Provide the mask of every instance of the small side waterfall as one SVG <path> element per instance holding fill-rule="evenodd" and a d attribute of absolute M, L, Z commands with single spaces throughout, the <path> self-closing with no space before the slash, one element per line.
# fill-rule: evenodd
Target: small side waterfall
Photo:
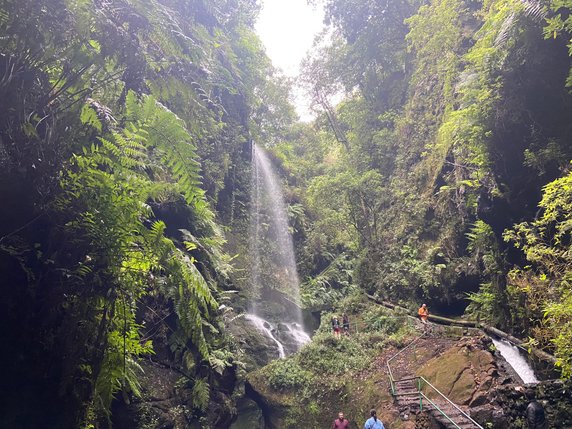
<path fill-rule="evenodd" d="M 297 271 L 292 238 L 290 234 L 286 209 L 279 181 L 273 171 L 271 163 L 264 151 L 252 144 L 252 165 L 249 239 L 251 297 L 248 319 L 268 337 L 279 344 L 278 350 L 281 357 L 292 351 L 292 344 L 296 345 L 295 350 L 310 339 L 304 331 L 302 315 L 300 307 L 299 280 Z M 285 352 L 283 342 L 291 344 Z M 275 321 L 275 328 L 270 320 Z"/>
<path fill-rule="evenodd" d="M 538 380 L 532 368 L 529 363 L 516 346 L 505 340 L 498 340 L 492 337 L 491 338 L 494 345 L 504 358 L 514 370 L 524 383 L 538 383 Z"/>

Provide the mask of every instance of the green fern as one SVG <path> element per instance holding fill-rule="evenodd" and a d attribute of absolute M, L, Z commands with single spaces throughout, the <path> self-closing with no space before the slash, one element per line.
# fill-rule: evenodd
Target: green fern
<path fill-rule="evenodd" d="M 214 221 L 200 185 L 199 166 L 195 149 L 181 120 L 151 97 L 144 97 L 140 102 L 131 91 L 126 100 L 126 122 L 98 138 L 98 144 L 93 144 L 71 158 L 71 167 L 61 181 L 64 192 L 55 207 L 77 213 L 65 226 L 75 242 L 89 249 L 89 257 L 78 263 L 73 275 L 87 284 L 92 284 L 97 303 L 113 309 L 107 323 L 107 335 L 101 369 L 96 375 L 95 401 L 97 410 L 107 414 L 114 395 L 120 390 L 140 394 L 139 378 L 141 371 L 137 358 L 152 351 L 150 342 L 141 343 L 139 336 L 139 327 L 135 322 L 136 301 L 148 293 L 149 273 L 163 279 L 158 283 L 162 294 L 173 302 L 182 335 L 176 336 L 180 349 L 184 349 L 189 341 L 195 345 L 203 359 L 208 360 L 209 350 L 206 331 L 216 333 L 208 321 L 217 305 L 209 285 L 195 264 L 195 260 L 166 236 L 165 222 L 155 220 L 147 201 L 164 192 L 181 193 L 193 207 L 201 207 L 194 215 L 208 225 Z M 197 389 L 197 406 L 202 409 L 208 404 L 208 384 L 199 382 Z M 100 130 L 96 115 L 91 108 L 85 107 L 81 119 L 88 125 Z M 218 237 L 209 246 L 213 260 L 219 257 Z M 152 175 L 151 165 L 162 173 Z M 95 276 L 107 279 L 104 283 L 94 280 Z M 165 163 L 154 163 L 158 154 Z M 216 234 L 214 227 L 209 230 Z"/>
<path fill-rule="evenodd" d="M 206 411 L 209 402 L 210 394 L 210 386 L 206 380 L 202 378 L 198 378 L 200 379 L 195 380 L 192 391 L 192 398 L 193 406 L 198 409 L 202 411 Z"/>
<path fill-rule="evenodd" d="M 169 168 L 172 175 L 189 204 L 204 200 L 204 192 L 200 187 L 201 182 L 200 173 L 200 165 L 197 159 L 196 147 L 192 143 L 191 138 L 182 120 L 164 106 L 156 101 L 152 96 L 144 96 L 142 102 L 137 102 L 137 95 L 131 91 L 127 94 L 126 105 L 126 115 L 132 122 L 137 124 L 140 130 L 146 134 L 149 147 L 157 150 L 163 161 Z"/>
<path fill-rule="evenodd" d="M 226 369 L 233 366 L 233 362 L 234 354 L 229 351 L 225 349 L 218 349 L 212 351 L 209 359 L 209 363 L 213 370 L 221 376 Z"/>

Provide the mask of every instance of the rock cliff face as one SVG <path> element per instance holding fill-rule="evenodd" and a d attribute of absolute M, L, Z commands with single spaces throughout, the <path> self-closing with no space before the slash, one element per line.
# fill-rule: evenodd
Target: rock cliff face
<path fill-rule="evenodd" d="M 527 406 L 529 402 L 524 396 L 525 386 L 517 382 L 515 377 L 505 370 L 506 362 L 495 352 L 491 352 L 491 340 L 485 336 L 473 338 L 465 338 L 457 342 L 450 348 L 421 367 L 417 373 L 427 379 L 452 400 L 458 404 L 466 407 L 472 417 L 484 426 L 488 423 L 490 427 L 501 429 L 507 428 L 524 429 L 528 427 L 525 419 Z M 565 382 L 558 380 L 541 381 L 537 386 L 526 386 L 534 388 L 538 400 L 544 405 L 550 428 L 572 428 L 572 381 Z"/>
<path fill-rule="evenodd" d="M 265 425 L 265 429 L 277 429 L 289 427 L 286 423 L 289 408 L 295 405 L 290 392 L 286 393 L 282 393 L 263 389 L 264 382 L 257 377 L 250 377 L 246 384 L 246 394 L 256 402 L 261 409 L 264 416 Z"/>
<path fill-rule="evenodd" d="M 176 325 L 171 304 L 160 299 L 146 301 L 139 315 L 141 322 L 148 326 L 147 336 L 153 340 L 154 354 L 141 361 L 140 388 L 141 397 L 125 394 L 120 395 L 113 401 L 112 427 L 124 429 L 181 429 L 205 427 L 224 429 L 230 426 L 237 413 L 234 394 L 239 384 L 236 365 L 227 366 L 221 371 L 212 371 L 201 358 L 198 352 L 191 347 L 175 347 L 176 343 L 170 338 L 176 330 Z M 201 395 L 194 392 L 197 380 L 204 380 L 206 386 L 203 392 L 202 403 L 196 398 Z"/>
<path fill-rule="evenodd" d="M 435 357 L 417 371 L 417 375 L 422 376 L 428 380 L 444 394 L 457 404 L 472 407 L 479 406 L 487 403 L 487 392 L 499 382 L 499 370 L 493 354 L 489 350 L 490 340 L 486 337 L 468 337 L 460 340 L 442 354 Z"/>
<path fill-rule="evenodd" d="M 526 386 L 535 390 L 537 400 L 544 406 L 549 428 L 560 429 L 572 429 L 572 381 L 549 380 L 541 382 L 535 386 Z M 527 428 L 526 417 L 526 408 L 529 402 L 524 395 L 524 386 L 513 384 L 500 385 L 489 393 L 489 399 L 493 405 L 504 410 L 502 418 L 495 421 L 495 428 Z M 498 425 L 502 422 L 504 426 Z"/>
<path fill-rule="evenodd" d="M 184 378 L 182 373 L 168 362 L 162 363 L 148 361 L 141 364 L 144 374 L 141 379 L 142 397 L 130 400 L 126 397 L 119 398 L 114 402 L 113 417 L 113 427 L 125 429 L 151 429 L 164 428 L 179 429 L 205 426 L 219 428 L 228 428 L 236 415 L 235 403 L 230 396 L 234 387 L 233 381 L 224 386 L 232 377 L 222 378 L 211 387 L 209 406 L 207 412 L 198 414 L 193 407 L 193 397 L 192 390 L 188 384 L 181 382 Z M 196 426 L 189 426 L 191 421 L 195 422 Z"/>
<path fill-rule="evenodd" d="M 417 375 L 422 376 L 449 398 L 467 412 L 473 418 L 482 425 L 493 424 L 495 428 L 506 428 L 506 420 L 501 405 L 491 401 L 491 392 L 505 383 L 512 383 L 513 379 L 506 372 L 502 363 L 493 351 L 491 340 L 487 336 L 464 337 L 442 353 L 430 360 L 417 371 Z M 431 398 L 431 392 L 428 388 L 426 394 Z"/>

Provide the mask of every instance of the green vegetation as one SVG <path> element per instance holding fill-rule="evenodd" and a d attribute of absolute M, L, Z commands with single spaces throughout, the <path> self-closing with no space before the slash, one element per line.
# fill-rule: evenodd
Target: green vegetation
<path fill-rule="evenodd" d="M 412 333 L 412 329 L 394 314 L 377 306 L 352 297 L 339 302 L 339 309 L 358 304 L 365 312 L 349 314 L 352 323 L 361 325 L 360 332 L 338 338 L 334 337 L 331 331 L 330 320 L 332 314 L 322 313 L 322 323 L 312 342 L 304 346 L 300 352 L 292 356 L 276 361 L 249 375 L 248 379 L 258 392 L 263 392 L 266 399 L 277 402 L 273 405 L 285 407 L 279 420 L 286 425 L 290 421 L 310 427 L 324 426 L 331 423 L 331 416 L 336 416 L 340 406 L 343 406 L 344 412 L 353 419 L 367 414 L 368 409 L 381 401 L 383 397 L 388 395 L 387 390 L 379 388 L 379 382 L 386 379 L 386 374 L 375 366 L 375 361 L 381 353 L 396 346 L 402 346 Z"/>
<path fill-rule="evenodd" d="M 283 181 L 302 284 L 302 298 L 307 309 L 324 314 L 315 340 L 298 354 L 251 374 L 260 386 L 265 381 L 276 394 L 298 391 L 299 408 L 308 410 L 307 426 L 318 424 L 322 409 L 333 413 L 338 398 L 358 398 L 364 404 L 381 399 L 368 372 L 385 346 L 407 334 L 398 322 L 361 301 L 363 291 L 412 308 L 425 301 L 434 313 L 457 316 L 465 314 L 502 328 L 557 356 L 563 379 L 572 376 L 570 262 L 572 125 L 571 64 L 572 3 L 568 0 L 521 1 L 517 0 L 313 0 L 324 6 L 328 29 L 305 60 L 301 81 L 311 97 L 317 118 L 310 124 L 298 123 L 288 97 L 290 81 L 274 69 L 253 29 L 260 5 L 256 0 L 5 0 L 0 7 L 0 252 L 3 289 L 0 311 L 3 351 L 0 364 L 7 376 L 0 397 L 7 411 L 0 418 L 0 426 L 105 428 L 129 416 L 131 425 L 175 424 L 225 428 L 232 421 L 236 388 L 244 381 L 239 362 L 243 352 L 228 328 L 248 297 L 248 220 L 251 141 L 266 145 Z M 169 405 L 174 415 L 147 408 L 134 418 L 132 404 L 151 398 L 149 385 L 164 377 L 176 388 L 179 403 Z M 328 319 L 333 308 L 350 311 L 360 333 L 337 341 L 330 337 Z M 301 417 L 292 406 L 286 420 Z"/>
<path fill-rule="evenodd" d="M 251 136 L 279 138 L 294 109 L 286 102 L 287 85 L 273 69 L 252 29 L 258 8 L 254 1 L 125 1 L 101 2 L 67 0 L 7 1 L 0 6 L 0 190 L 3 206 L 0 216 L 0 269 L 4 273 L 2 315 L 5 350 L 0 363 L 9 375 L 1 396 L 7 407 L 0 424 L 9 427 L 105 427 L 114 423 L 113 404 L 131 404 L 149 387 L 141 384 L 143 365 L 148 357 L 177 371 L 192 400 L 187 401 L 186 418 L 212 424 L 219 416 L 207 414 L 214 396 L 233 393 L 237 343 L 225 332 L 224 319 L 217 310 L 231 284 L 231 258 L 225 253 L 221 219 L 231 224 L 243 214 L 249 191 L 241 187 L 248 174 L 247 150 Z M 30 399 L 39 405 L 29 412 Z"/>
<path fill-rule="evenodd" d="M 305 83 L 313 97 L 318 118 L 305 133 L 297 132 L 273 148 L 290 186 L 289 193 L 306 208 L 303 227 L 296 237 L 305 283 L 303 289 L 307 305 L 325 309 L 357 287 L 384 299 L 410 306 L 423 300 L 437 313 L 457 315 L 464 313 L 526 338 L 559 357 L 565 378 L 569 376 L 570 351 L 559 335 L 569 325 L 565 261 L 550 260 L 557 269 L 549 268 L 535 255 L 545 247 L 554 259 L 557 246 L 566 247 L 565 231 L 559 244 L 558 221 L 549 210 L 551 202 L 560 205 L 558 211 L 564 225 L 568 209 L 553 188 L 565 178 L 569 170 L 572 102 L 569 91 L 570 51 L 570 2 L 472 1 L 391 2 L 384 6 L 372 0 L 341 1 L 322 0 L 333 36 L 330 45 L 324 40 L 305 62 Z M 342 92 L 346 96 L 335 108 L 331 106 L 333 95 Z M 535 226 L 540 219 L 551 219 L 551 225 Z M 515 251 L 514 242 L 527 254 Z"/>
<path fill-rule="evenodd" d="M 532 222 L 525 222 L 515 225 L 514 229 L 505 231 L 504 239 L 512 242 L 526 254 L 526 260 L 532 264 L 522 269 L 514 268 L 509 274 L 509 278 L 515 289 L 515 294 L 526 296 L 527 304 L 525 308 L 526 316 L 540 320 L 541 323 L 533 327 L 531 340 L 534 345 L 553 346 L 564 377 L 572 377 L 572 351 L 569 339 L 572 334 L 572 321 L 570 313 L 572 306 L 572 295 L 570 285 L 570 273 L 568 269 L 570 261 L 570 224 L 572 217 L 572 173 L 568 174 L 546 185 L 543 190 L 543 197 L 539 205 L 543 210 L 541 216 Z"/>

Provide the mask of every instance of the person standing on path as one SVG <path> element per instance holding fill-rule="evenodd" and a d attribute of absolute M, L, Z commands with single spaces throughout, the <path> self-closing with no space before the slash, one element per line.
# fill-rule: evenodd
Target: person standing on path
<path fill-rule="evenodd" d="M 428 309 L 426 304 L 425 303 L 419 308 L 418 313 L 422 323 L 427 324 L 428 316 L 429 314 Z"/>
<path fill-rule="evenodd" d="M 347 313 L 344 312 L 342 316 L 342 324 L 343 330 L 345 335 L 349 335 L 349 329 L 350 327 L 349 322 L 349 318 L 347 314 Z"/>
<path fill-rule="evenodd" d="M 366 421 L 364 425 L 364 429 L 385 429 L 383 423 L 377 418 L 377 414 L 375 409 L 372 409 L 370 412 L 371 417 Z"/>
<path fill-rule="evenodd" d="M 337 316 L 333 316 L 332 321 L 332 330 L 333 328 L 334 337 L 339 338 L 340 336 L 340 325 Z"/>
<path fill-rule="evenodd" d="M 348 429 L 350 428 L 349 421 L 348 419 L 344 418 L 344 414 L 343 412 L 339 412 L 338 417 L 339 418 L 335 419 L 332 425 L 332 429 Z"/>

